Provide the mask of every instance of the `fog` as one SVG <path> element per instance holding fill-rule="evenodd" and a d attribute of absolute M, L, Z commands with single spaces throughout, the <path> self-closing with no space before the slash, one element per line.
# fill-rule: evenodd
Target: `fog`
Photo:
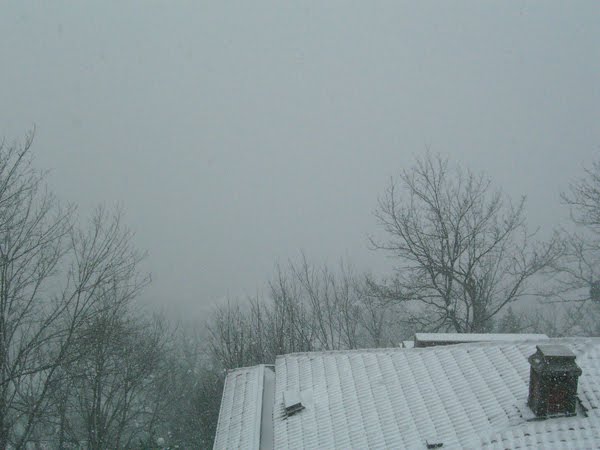
<path fill-rule="evenodd" d="M 217 299 L 257 293 L 271 276 L 275 264 L 305 253 L 310 260 L 323 264 L 348 259 L 359 269 L 384 274 L 391 262 L 368 248 L 367 235 L 379 232 L 372 212 L 389 179 L 427 148 L 475 170 L 486 172 L 498 186 L 515 198 L 526 194 L 529 223 L 545 232 L 560 224 L 566 213 L 558 195 L 600 152 L 600 4 L 596 2 L 343 2 L 56 2 L 5 2 L 0 9 L 0 135 L 10 141 L 21 139 L 35 125 L 36 166 L 49 170 L 48 183 L 61 199 L 79 204 L 83 215 L 100 202 L 122 205 L 139 248 L 149 250 L 145 266 L 155 279 L 143 296 L 148 303 L 197 314 Z"/>

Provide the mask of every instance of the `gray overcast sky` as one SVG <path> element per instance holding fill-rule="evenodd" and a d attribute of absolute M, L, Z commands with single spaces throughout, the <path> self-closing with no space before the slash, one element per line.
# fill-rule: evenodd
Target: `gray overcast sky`
<path fill-rule="evenodd" d="M 85 213 L 98 202 L 123 203 L 129 225 L 137 232 L 137 245 L 150 253 L 146 264 L 156 280 L 146 294 L 150 302 L 199 310 L 214 299 L 254 292 L 271 276 L 274 264 L 304 251 L 313 261 L 333 263 L 347 256 L 358 269 L 386 270 L 388 260 L 368 250 L 366 236 L 377 230 L 372 213 L 389 177 L 408 165 L 426 146 L 476 170 L 485 170 L 508 194 L 528 196 L 528 214 L 532 225 L 553 226 L 561 215 L 557 193 L 600 153 L 600 1 L 558 1 L 350 2 L 202 2 L 196 1 L 0 2 L 0 136 L 19 140 L 34 123 L 38 127 L 34 148 L 38 167 L 52 169 L 49 182 L 61 198 L 79 203 Z"/>

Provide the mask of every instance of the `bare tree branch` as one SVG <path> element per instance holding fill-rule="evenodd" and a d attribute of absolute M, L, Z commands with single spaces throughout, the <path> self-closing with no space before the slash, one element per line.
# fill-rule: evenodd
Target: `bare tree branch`
<path fill-rule="evenodd" d="M 531 242 L 533 235 L 527 233 L 524 216 L 524 198 L 514 205 L 502 192 L 492 190 L 490 179 L 459 168 L 451 171 L 447 160 L 427 153 L 409 170 L 404 170 L 396 181 L 392 179 L 385 193 L 380 199 L 375 216 L 389 238 L 382 240 L 371 238 L 371 247 L 388 253 L 396 259 L 395 276 L 392 284 L 370 282 L 373 292 L 380 295 L 382 299 L 422 306 L 416 309 L 410 322 L 429 330 L 452 330 L 460 332 L 481 332 L 489 329 L 492 318 L 508 305 L 526 295 L 530 279 L 556 259 L 560 252 L 558 242 L 554 239 L 545 244 Z"/>

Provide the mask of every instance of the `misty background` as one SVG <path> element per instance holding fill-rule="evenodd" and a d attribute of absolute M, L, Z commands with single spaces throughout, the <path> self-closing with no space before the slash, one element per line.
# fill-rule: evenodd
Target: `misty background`
<path fill-rule="evenodd" d="M 126 223 L 136 232 L 135 244 L 150 253 L 143 266 L 154 276 L 143 297 L 153 305 L 200 315 L 216 300 L 254 294 L 272 275 L 275 263 L 298 257 L 300 250 L 317 263 L 349 259 L 357 269 L 383 273 L 390 269 L 390 260 L 368 248 L 367 236 L 379 232 L 372 213 L 391 176 L 412 165 L 415 156 L 429 148 L 476 171 L 484 170 L 498 186 L 515 198 L 526 194 L 528 223 L 547 234 L 567 217 L 568 211 L 560 206 L 559 194 L 600 153 L 600 2 L 561 2 L 304 2 L 53 2 L 4 2 L 0 4 L 0 135 L 10 141 L 21 139 L 35 125 L 35 166 L 50 170 L 49 183 L 60 199 L 77 203 L 85 214 L 100 202 L 123 205 Z"/>

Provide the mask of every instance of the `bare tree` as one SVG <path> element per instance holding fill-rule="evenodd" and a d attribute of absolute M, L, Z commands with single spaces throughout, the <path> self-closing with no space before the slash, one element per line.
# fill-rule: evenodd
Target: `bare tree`
<path fill-rule="evenodd" d="M 239 303 L 229 302 L 228 303 L 215 309 L 207 326 L 209 333 L 209 344 L 211 353 L 218 364 L 224 369 L 231 369 L 239 367 L 243 367 L 261 363 L 260 356 L 251 351 L 252 343 L 254 339 L 247 312 L 247 308 L 243 308 Z"/>
<path fill-rule="evenodd" d="M 561 194 L 564 203 L 570 207 L 573 222 L 586 228 L 596 233 L 600 232 L 600 160 L 592 163 L 592 167 L 584 169 L 584 175 L 570 185 L 569 190 Z"/>
<path fill-rule="evenodd" d="M 154 401 L 152 390 L 160 369 L 165 345 L 165 331 L 160 320 L 148 320 L 132 315 L 128 308 L 121 307 L 107 307 L 82 329 L 78 331 L 77 358 L 68 367 L 68 384 L 72 398 L 71 419 L 72 440 L 91 449 L 118 448 L 129 448 L 138 441 L 146 438 L 156 424 L 155 418 L 160 402 Z"/>
<path fill-rule="evenodd" d="M 271 306 L 268 310 L 268 339 L 275 344 L 271 353 L 273 357 L 280 354 L 304 351 L 315 351 L 315 328 L 312 322 L 308 308 L 304 301 L 301 287 L 293 275 L 277 264 L 275 277 L 269 282 Z"/>
<path fill-rule="evenodd" d="M 374 286 L 372 275 L 367 275 L 362 283 L 356 284 L 355 290 L 358 294 L 360 304 L 357 319 L 361 328 L 361 347 L 393 347 L 398 346 L 400 342 L 413 336 L 415 331 L 413 326 L 407 318 L 407 314 L 402 303 L 383 300 L 378 297 L 382 290 L 380 286 Z"/>
<path fill-rule="evenodd" d="M 559 275 L 558 279 L 560 288 L 558 294 L 561 300 L 585 302 L 591 299 L 600 301 L 600 161 L 593 163 L 592 168 L 586 169 L 583 176 L 571 184 L 568 191 L 561 194 L 562 200 L 570 209 L 570 216 L 575 226 L 575 231 L 563 231 L 563 237 L 566 247 L 563 257 L 554 267 Z"/>
<path fill-rule="evenodd" d="M 336 270 L 325 266 L 314 266 L 303 254 L 298 262 L 290 261 L 284 270 L 278 265 L 275 281 L 271 283 L 271 298 L 275 311 L 279 313 L 278 322 L 290 324 L 280 328 L 287 331 L 285 335 L 288 339 L 288 345 L 278 354 L 295 351 L 330 350 L 359 348 L 366 346 L 365 331 L 363 327 L 363 311 L 365 300 L 358 278 L 349 264 L 341 262 Z"/>
<path fill-rule="evenodd" d="M 0 448 L 13 447 L 22 448 L 47 418 L 51 397 L 49 393 L 62 374 L 61 368 L 73 355 L 72 350 L 80 328 L 95 312 L 93 305 L 99 293 L 118 282 L 127 285 L 130 292 L 137 292 L 145 281 L 137 275 L 137 264 L 142 256 L 131 247 L 131 234 L 120 224 L 120 214 L 109 216 L 102 208 L 95 215 L 90 226 L 83 229 L 75 226 L 74 207 L 62 208 L 54 196 L 44 187 L 44 174 L 33 168 L 30 157 L 33 135 L 29 135 L 22 145 L 0 144 Z"/>
<path fill-rule="evenodd" d="M 532 242 L 532 235 L 527 232 L 524 215 L 524 198 L 515 204 L 499 191 L 492 189 L 490 179 L 460 168 L 450 171 L 447 159 L 428 153 L 417 161 L 412 169 L 403 171 L 398 180 L 391 180 L 386 192 L 380 199 L 375 215 L 388 237 L 384 240 L 370 239 L 374 248 L 385 251 L 395 258 L 395 277 L 391 283 L 376 283 L 371 279 L 372 291 L 383 300 L 405 303 L 412 311 L 408 321 L 417 328 L 431 330 L 453 330 L 459 332 L 481 332 L 491 329 L 491 319 L 508 305 L 527 294 L 527 287 L 532 277 L 551 263 L 560 252 L 556 241 L 544 245 Z"/>
<path fill-rule="evenodd" d="M 207 326 L 211 352 L 220 367 L 226 369 L 263 363 L 272 363 L 277 355 L 298 352 L 362 348 L 370 346 L 396 345 L 403 335 L 399 320 L 400 310 L 397 305 L 383 304 L 368 296 L 361 282 L 348 264 L 341 263 L 337 271 L 324 266 L 313 266 L 303 254 L 298 262 L 290 261 L 286 267 L 277 265 L 274 277 L 269 284 L 269 296 L 266 300 L 256 297 L 242 303 L 231 301 L 215 310 Z"/>
<path fill-rule="evenodd" d="M 311 266 L 303 254 L 300 262 L 296 264 L 290 262 L 289 271 L 292 277 L 300 287 L 301 299 L 307 305 L 311 324 L 314 331 L 314 345 L 317 349 L 326 350 L 349 348 L 356 348 L 358 344 L 358 304 L 351 276 L 346 266 L 342 263 L 338 274 L 333 273 L 326 265 L 319 268 Z"/>
<path fill-rule="evenodd" d="M 49 379 L 62 355 L 60 349 L 53 343 L 68 340 L 69 329 L 56 329 L 56 325 L 69 306 L 62 301 L 40 301 L 46 286 L 52 282 L 62 258 L 67 251 L 66 244 L 71 228 L 72 209 L 60 210 L 55 199 L 42 185 L 43 176 L 32 168 L 28 153 L 33 137 L 29 135 L 22 147 L 0 143 L 0 448 L 16 444 L 18 439 L 26 437 L 42 408 L 45 381 Z M 24 432 L 15 433 L 17 423 Z"/>
<path fill-rule="evenodd" d="M 206 343 L 205 327 L 190 327 L 197 324 L 188 324 L 179 328 L 176 337 L 172 342 L 166 363 L 159 394 L 168 400 L 162 412 L 160 427 L 160 434 L 169 448 L 212 448 L 222 394 L 224 371 L 212 363 Z"/>
<path fill-rule="evenodd" d="M 573 334 L 596 335 L 600 332 L 598 321 L 600 314 L 600 161 L 595 161 L 590 168 L 586 168 L 582 176 L 569 185 L 569 189 L 561 194 L 562 202 L 569 207 L 573 228 L 560 230 L 564 246 L 563 256 L 552 264 L 550 289 L 547 294 L 551 301 L 564 303 L 567 309 L 562 325 L 563 333 Z"/>

